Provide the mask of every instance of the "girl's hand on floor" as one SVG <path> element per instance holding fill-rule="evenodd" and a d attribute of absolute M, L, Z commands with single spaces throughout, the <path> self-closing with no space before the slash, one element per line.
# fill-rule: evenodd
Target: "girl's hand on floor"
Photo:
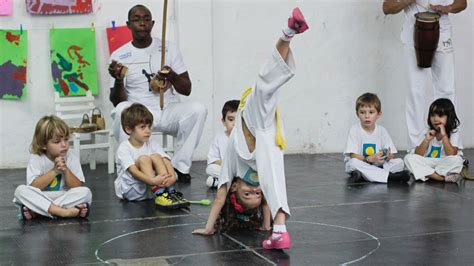
<path fill-rule="evenodd" d="M 215 229 L 209 230 L 204 229 L 206 228 L 199 228 L 201 229 L 197 229 L 193 230 L 192 234 L 202 235 L 206 236 L 213 235 L 215 233 Z"/>

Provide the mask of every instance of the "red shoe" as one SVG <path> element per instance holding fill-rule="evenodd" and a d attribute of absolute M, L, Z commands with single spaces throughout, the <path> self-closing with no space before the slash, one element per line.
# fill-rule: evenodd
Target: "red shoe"
<path fill-rule="evenodd" d="M 296 33 L 301 33 L 305 31 L 309 28 L 301 11 L 297 6 L 296 8 L 294 8 L 292 12 L 292 16 L 288 19 L 288 27 L 296 31 Z"/>
<path fill-rule="evenodd" d="M 290 249 L 291 245 L 291 240 L 290 236 L 288 232 L 285 232 L 281 233 L 272 233 L 274 234 L 278 234 L 279 236 L 275 238 L 274 239 L 271 235 L 266 241 L 265 239 L 262 243 L 262 247 L 265 249 Z"/>

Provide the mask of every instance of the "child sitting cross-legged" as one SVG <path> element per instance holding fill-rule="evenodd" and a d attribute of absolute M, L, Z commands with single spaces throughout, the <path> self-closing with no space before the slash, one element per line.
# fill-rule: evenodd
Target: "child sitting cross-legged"
<path fill-rule="evenodd" d="M 386 183 L 389 182 L 407 182 L 410 178 L 408 171 L 404 170 L 404 161 L 400 158 L 394 158 L 394 155 L 397 151 L 390 136 L 385 128 L 376 123 L 382 114 L 380 100 L 376 94 L 370 93 L 365 93 L 356 99 L 356 114 L 360 122 L 352 126 L 350 130 L 345 151 L 345 164 L 346 172 L 350 174 L 350 180 L 353 182 L 358 182 L 366 180 L 370 182 Z"/>
<path fill-rule="evenodd" d="M 31 155 L 28 163 L 26 179 L 28 185 L 21 185 L 17 187 L 14 193 L 14 203 L 20 206 L 20 213 L 23 220 L 30 220 L 38 216 L 43 216 L 53 218 L 64 217 L 71 217 L 88 218 L 92 196 L 90 189 L 84 186 L 85 180 L 79 159 L 69 149 L 69 139 L 70 129 L 64 121 L 56 116 L 45 116 L 36 123 L 34 135 L 31 145 Z"/>
<path fill-rule="evenodd" d="M 176 191 L 173 187 L 176 181 L 176 175 L 172 166 L 170 157 L 166 154 L 158 143 L 150 141 L 151 131 L 151 126 L 153 122 L 153 114 L 143 105 L 136 102 L 122 112 L 121 119 L 123 130 L 129 135 L 129 139 L 121 143 L 117 151 L 117 171 L 118 175 L 115 181 L 115 188 L 116 194 L 119 198 L 134 201 L 146 200 L 155 197 L 155 203 L 160 207 L 168 209 L 189 206 L 189 202 L 183 198 L 182 193 Z"/>

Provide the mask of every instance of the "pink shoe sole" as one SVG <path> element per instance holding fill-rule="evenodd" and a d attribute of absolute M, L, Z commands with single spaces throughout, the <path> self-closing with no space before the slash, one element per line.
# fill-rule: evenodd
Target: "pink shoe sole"
<path fill-rule="evenodd" d="M 291 240 L 290 236 L 288 232 L 283 232 L 285 233 L 280 233 L 280 236 L 276 238 L 272 238 L 272 236 L 262 242 L 262 247 L 265 249 L 290 249 L 291 245 Z"/>
<path fill-rule="evenodd" d="M 305 31 L 309 28 L 301 11 L 298 7 L 297 7 L 293 9 L 292 14 L 292 18 L 291 16 L 288 20 L 288 27 L 294 30 L 298 33 L 301 33 Z"/>

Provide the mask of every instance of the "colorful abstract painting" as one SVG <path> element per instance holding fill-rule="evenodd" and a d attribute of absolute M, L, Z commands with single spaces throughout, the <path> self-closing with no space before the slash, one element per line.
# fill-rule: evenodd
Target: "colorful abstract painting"
<path fill-rule="evenodd" d="M 113 53 L 116 50 L 125 44 L 132 40 L 132 36 L 131 32 L 128 28 L 127 26 L 119 26 L 121 27 L 107 28 L 106 30 L 109 50 L 109 54 Z"/>
<path fill-rule="evenodd" d="M 7 16 L 12 14 L 12 9 L 13 3 L 12 1 L 14 0 L 0 0 L 0 15 L 5 15 Z"/>
<path fill-rule="evenodd" d="M 24 99 L 26 95 L 27 58 L 27 46 L 28 42 L 26 29 L 21 32 L 18 30 L 0 30 L 0 99 Z"/>
<path fill-rule="evenodd" d="M 46 15 L 54 15 L 77 14 L 86 14 L 92 12 L 92 0 L 26 0 L 26 4 L 27 12 L 31 14 Z"/>
<path fill-rule="evenodd" d="M 95 31 L 90 28 L 78 28 L 74 29 L 50 29 L 51 62 L 52 74 L 54 88 L 63 96 L 70 96 L 85 95 L 87 91 L 91 91 L 93 95 L 98 95 L 98 85 L 96 63 L 96 52 Z"/>

